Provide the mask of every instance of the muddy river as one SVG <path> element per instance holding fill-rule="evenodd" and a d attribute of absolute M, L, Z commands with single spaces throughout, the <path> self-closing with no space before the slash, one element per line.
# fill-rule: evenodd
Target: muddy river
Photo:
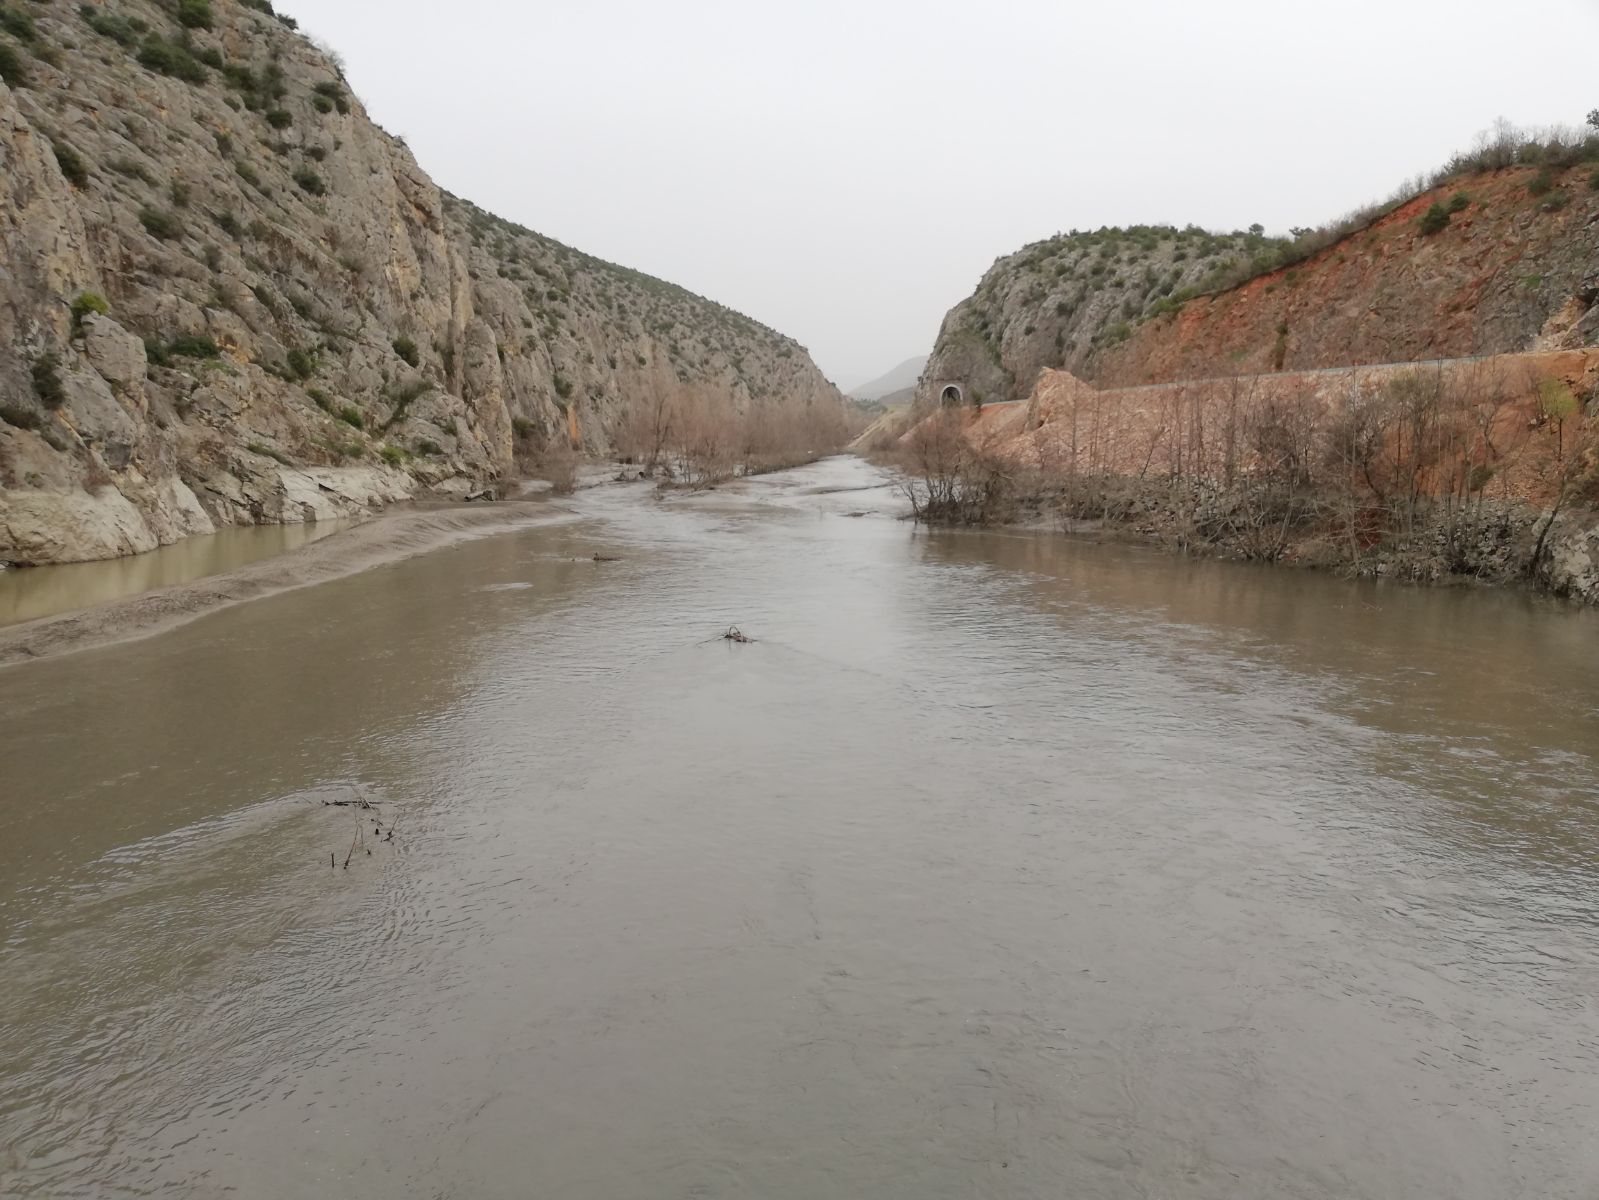
<path fill-rule="evenodd" d="M 7 569 L 0 572 L 0 627 L 65 612 L 71 612 L 181 583 L 213 576 L 310 543 L 349 526 L 346 520 L 309 524 L 229 527 L 212 534 L 193 537 L 148 553 L 108 561 L 58 566 L 47 569 Z"/>
<path fill-rule="evenodd" d="M 1387 587 L 1023 533 L 927 533 L 895 519 L 897 499 L 872 466 L 839 459 L 695 498 L 620 486 L 580 493 L 566 518 L 234 606 L 146 639 L 0 669 L 0 1194 L 9 1197 L 953 1197 L 1593 1199 L 1599 1176 L 1599 617 L 1517 594 Z M 756 642 L 718 640 L 733 622 Z"/>

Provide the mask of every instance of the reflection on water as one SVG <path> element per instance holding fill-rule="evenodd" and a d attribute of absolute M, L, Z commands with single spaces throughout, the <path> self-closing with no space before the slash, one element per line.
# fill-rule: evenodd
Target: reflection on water
<path fill-rule="evenodd" d="M 1513 595 L 1390 588 L 1021 534 L 928 534 L 891 519 L 892 493 L 823 491 L 879 481 L 865 464 L 839 460 L 710 496 L 657 499 L 640 488 L 585 493 L 586 522 L 491 539 L 227 610 L 154 639 L 0 671 L 0 810 L 0 1195 L 970 1197 L 1591 1197 L 1599 1186 L 1599 1048 L 1594 998 L 1599 980 L 1599 632 L 1594 617 Z M 377 799 L 392 844 L 339 801 L 358 783 Z M 733 621 L 759 641 L 739 647 L 714 638 Z"/>
<path fill-rule="evenodd" d="M 349 521 L 330 521 L 321 523 L 228 527 L 209 535 L 197 536 L 139 555 L 95 562 L 0 570 L 0 626 L 16 624 L 46 616 L 75 611 L 168 586 L 219 574 L 323 538 L 348 526 Z"/>

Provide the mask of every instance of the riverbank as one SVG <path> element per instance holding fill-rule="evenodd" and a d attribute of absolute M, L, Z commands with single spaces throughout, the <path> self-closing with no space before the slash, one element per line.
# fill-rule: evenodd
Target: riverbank
<path fill-rule="evenodd" d="M 1061 371 L 1045 371 L 1026 402 L 911 413 L 868 432 L 856 448 L 890 460 L 907 475 L 918 516 L 935 523 L 996 524 L 1041 514 L 1065 526 L 1088 521 L 1121 528 L 1173 549 L 1255 561 L 1316 566 L 1356 575 L 1426 582 L 1524 583 L 1587 604 L 1599 604 L 1599 405 L 1599 353 L 1586 350 L 1500 356 L 1489 359 L 1210 379 L 1102 390 Z"/>
<path fill-rule="evenodd" d="M 1022 515 L 1007 523 L 1158 546 L 1171 552 L 1321 570 L 1347 577 L 1383 579 L 1426 585 L 1522 586 L 1583 604 L 1599 604 L 1599 513 L 1584 509 L 1559 514 L 1520 502 L 1493 501 L 1427 510 L 1410 529 L 1379 533 L 1329 495 L 1286 495 L 1238 485 L 1230 489 L 1209 481 L 1075 480 L 1040 480 L 1014 500 Z"/>
<path fill-rule="evenodd" d="M 481 505 L 389 509 L 365 522 L 322 539 L 230 571 L 76 611 L 0 628 L 0 668 L 149 636 L 219 610 L 273 594 L 324 583 L 472 539 L 573 519 L 571 510 L 538 500 L 520 500 Z"/>
<path fill-rule="evenodd" d="M 282 592 L 324 583 L 469 540 L 575 519 L 578 513 L 559 502 L 563 495 L 615 484 L 650 484 L 650 495 L 662 497 L 717 490 L 746 479 L 778 473 L 817 461 L 818 455 L 805 455 L 798 460 L 729 476 L 717 476 L 686 483 L 644 476 L 636 467 L 605 461 L 570 462 L 558 488 L 547 479 L 525 478 L 502 482 L 503 494 L 512 498 L 484 504 L 401 503 L 377 510 L 355 526 L 236 568 L 30 620 L 0 627 L 0 668 L 149 636 L 227 607 Z M 99 563 L 13 568 L 19 572 L 79 570 Z M 129 563 L 141 556 L 125 555 L 103 563 Z"/>
<path fill-rule="evenodd" d="M 999 470 L 958 483 L 929 510 L 925 482 L 909 477 L 908 487 L 920 489 L 917 518 L 933 526 L 1007 528 L 1153 547 L 1177 554 L 1311 569 L 1349 578 L 1383 579 L 1420 585 L 1522 587 L 1584 605 L 1599 605 L 1599 513 L 1585 508 L 1557 513 L 1513 500 L 1429 509 L 1407 531 L 1380 531 L 1333 496 L 1289 493 L 1245 483 L 1228 488 L 1214 481 L 1123 478 L 1063 478 L 1040 473 Z"/>

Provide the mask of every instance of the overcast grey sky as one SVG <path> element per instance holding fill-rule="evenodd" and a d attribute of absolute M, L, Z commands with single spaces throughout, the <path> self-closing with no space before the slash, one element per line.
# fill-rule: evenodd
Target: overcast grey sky
<path fill-rule="evenodd" d="M 1331 219 L 1439 163 L 1502 115 L 1520 124 L 1576 123 L 1599 102 L 1593 54 L 1599 43 L 1599 0 L 1098 0 L 987 0 L 823 0 L 777 5 L 751 0 L 279 0 L 278 7 L 343 54 L 351 82 L 382 126 L 404 137 L 438 184 L 579 249 L 682 283 L 799 339 L 833 380 L 848 387 L 930 348 L 945 310 L 967 295 L 993 259 L 1062 229 L 1146 222 L 1282 229 Z"/>

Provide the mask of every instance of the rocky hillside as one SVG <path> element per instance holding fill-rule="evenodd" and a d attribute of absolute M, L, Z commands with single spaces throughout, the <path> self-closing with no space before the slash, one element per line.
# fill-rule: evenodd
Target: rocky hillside
<path fill-rule="evenodd" d="M 1130 337 L 1137 323 L 1169 310 L 1241 263 L 1269 253 L 1281 244 L 1258 229 L 1219 236 L 1194 227 L 1139 226 L 1071 232 L 1034 244 L 996 262 L 984 276 L 975 293 L 947 314 L 919 386 L 918 398 L 929 398 L 948 381 L 960 384 L 968 400 L 1006 400 L 1026 396 L 1043 368 L 1063 368 L 1087 378 L 1100 351 Z"/>
<path fill-rule="evenodd" d="M 0 561 L 62 561 L 138 551 L 222 524 L 310 519 L 429 488 L 463 491 L 508 472 L 517 454 L 573 439 L 590 452 L 606 449 L 623 409 L 667 391 L 701 393 L 734 405 L 838 403 L 838 394 L 794 341 L 682 288 L 598 260 L 488 214 L 438 189 L 403 145 L 369 121 L 334 59 L 298 34 L 265 0 L 0 0 L 0 414 Z"/>
<path fill-rule="evenodd" d="M 1142 325 L 1124 343 L 1105 349 L 1089 374 L 1102 384 L 1151 382 L 1203 376 L 1580 348 L 1599 341 L 1599 166 L 1554 170 L 1526 165 L 1455 180 L 1421 195 L 1293 267 L 1272 271 L 1217 295 L 1198 299 Z"/>
<path fill-rule="evenodd" d="M 1517 165 L 1467 174 L 1450 171 L 1440 185 L 1334 233 L 1303 231 L 1299 244 L 1268 238 L 1258 229 L 1227 235 L 1154 227 L 1074 233 L 1036 244 L 995 263 L 973 295 L 948 313 L 918 395 L 925 400 L 953 381 L 971 400 L 1025 397 L 1044 368 L 1061 368 L 1098 383 L 1121 384 L 1310 367 L 1376 363 L 1593 345 L 1599 337 L 1599 163 L 1579 160 L 1599 147 L 1592 137 L 1576 162 Z"/>

